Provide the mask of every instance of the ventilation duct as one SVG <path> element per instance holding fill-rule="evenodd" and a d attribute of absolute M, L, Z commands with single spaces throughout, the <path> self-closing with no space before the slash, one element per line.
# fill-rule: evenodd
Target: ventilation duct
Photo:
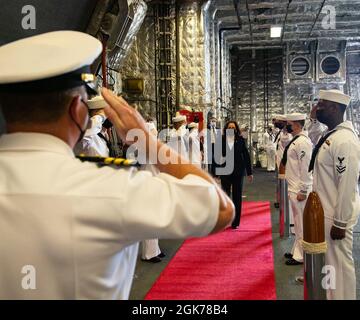
<path fill-rule="evenodd" d="M 147 12 L 147 6 L 144 0 L 102 0 L 104 1 L 99 1 L 87 30 L 88 33 L 99 37 L 107 37 L 108 66 L 118 72 L 124 59 L 134 39 L 142 24 Z"/>
<path fill-rule="evenodd" d="M 288 62 L 289 78 L 290 81 L 303 80 L 305 79 L 310 80 L 313 78 L 313 56 L 310 54 L 302 54 L 300 55 L 290 55 Z"/>

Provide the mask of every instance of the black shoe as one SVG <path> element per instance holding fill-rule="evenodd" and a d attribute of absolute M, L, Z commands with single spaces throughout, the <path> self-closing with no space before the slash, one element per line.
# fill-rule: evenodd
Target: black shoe
<path fill-rule="evenodd" d="M 286 259 L 292 259 L 293 257 L 294 256 L 290 253 L 285 253 L 284 256 Z"/>
<path fill-rule="evenodd" d="M 274 205 L 275 208 L 279 208 L 280 207 L 278 202 L 275 202 Z"/>
<path fill-rule="evenodd" d="M 237 225 L 232 225 L 231 228 L 234 229 L 238 229 L 240 227 Z"/>
<path fill-rule="evenodd" d="M 156 257 L 154 257 L 150 259 L 143 259 L 141 260 L 145 262 L 158 263 L 162 261 L 161 258 L 160 259 L 157 255 Z"/>
<path fill-rule="evenodd" d="M 303 263 L 304 262 L 300 262 L 292 258 L 292 259 L 287 260 L 285 263 L 286 265 L 291 266 L 298 265 L 302 265 Z"/>
<path fill-rule="evenodd" d="M 165 253 L 161 252 L 157 257 L 162 258 L 166 257 Z"/>

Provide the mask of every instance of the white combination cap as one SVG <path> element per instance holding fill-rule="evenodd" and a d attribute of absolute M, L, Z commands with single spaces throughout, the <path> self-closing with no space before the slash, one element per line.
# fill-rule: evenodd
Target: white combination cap
<path fill-rule="evenodd" d="M 351 100 L 351 97 L 343 93 L 339 90 L 320 90 L 319 93 L 319 99 L 324 100 L 335 102 L 341 104 L 348 106 Z"/>
<path fill-rule="evenodd" d="M 90 100 L 87 101 L 87 103 L 89 107 L 89 109 L 102 109 L 106 107 L 108 105 L 104 98 L 100 95 L 95 97 Z"/>
<path fill-rule="evenodd" d="M 198 123 L 192 122 L 188 125 L 188 128 L 198 128 Z"/>
<path fill-rule="evenodd" d="M 49 92 L 59 90 L 64 90 L 83 85 L 87 86 L 95 80 L 95 76 L 90 72 L 90 66 L 100 54 L 102 50 L 102 45 L 99 40 L 87 34 L 75 31 L 55 31 L 26 38 L 10 43 L 0 47 L 0 90 L 5 91 L 21 92 L 25 91 L 34 92 Z M 94 93 L 93 89 L 88 91 Z"/>
<path fill-rule="evenodd" d="M 187 119 L 185 115 L 181 115 L 181 114 L 177 112 L 175 117 L 172 118 L 173 122 L 175 123 L 179 122 L 186 121 L 186 119 Z"/>
<path fill-rule="evenodd" d="M 292 114 L 288 114 L 285 116 L 287 121 L 297 121 L 306 120 L 307 115 L 306 114 L 298 113 L 290 113 Z"/>

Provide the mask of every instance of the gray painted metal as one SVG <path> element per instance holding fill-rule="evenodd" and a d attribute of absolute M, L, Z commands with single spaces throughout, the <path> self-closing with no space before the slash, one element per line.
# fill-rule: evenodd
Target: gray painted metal
<path fill-rule="evenodd" d="M 322 287 L 322 282 L 324 275 L 322 272 L 323 268 L 325 265 L 325 253 L 319 254 L 312 254 L 304 253 L 304 287 L 305 285 L 304 292 L 306 293 L 304 298 L 308 300 L 326 300 L 326 290 Z"/>

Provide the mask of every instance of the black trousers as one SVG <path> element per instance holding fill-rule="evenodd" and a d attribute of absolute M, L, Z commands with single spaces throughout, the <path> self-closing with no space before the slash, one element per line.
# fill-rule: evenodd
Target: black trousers
<path fill-rule="evenodd" d="M 232 227 L 236 227 L 240 225 L 241 212 L 242 202 L 242 196 L 243 184 L 244 176 L 221 176 L 221 185 L 223 189 L 227 194 L 233 201 L 235 206 L 235 217 L 232 223 Z"/>
<path fill-rule="evenodd" d="M 215 148 L 214 145 L 216 145 L 212 143 L 211 146 L 211 155 L 209 151 L 208 154 L 208 158 L 210 159 L 211 157 L 211 163 L 208 164 L 208 172 L 209 172 L 211 176 L 216 177 L 216 167 L 215 156 L 214 152 Z"/>

